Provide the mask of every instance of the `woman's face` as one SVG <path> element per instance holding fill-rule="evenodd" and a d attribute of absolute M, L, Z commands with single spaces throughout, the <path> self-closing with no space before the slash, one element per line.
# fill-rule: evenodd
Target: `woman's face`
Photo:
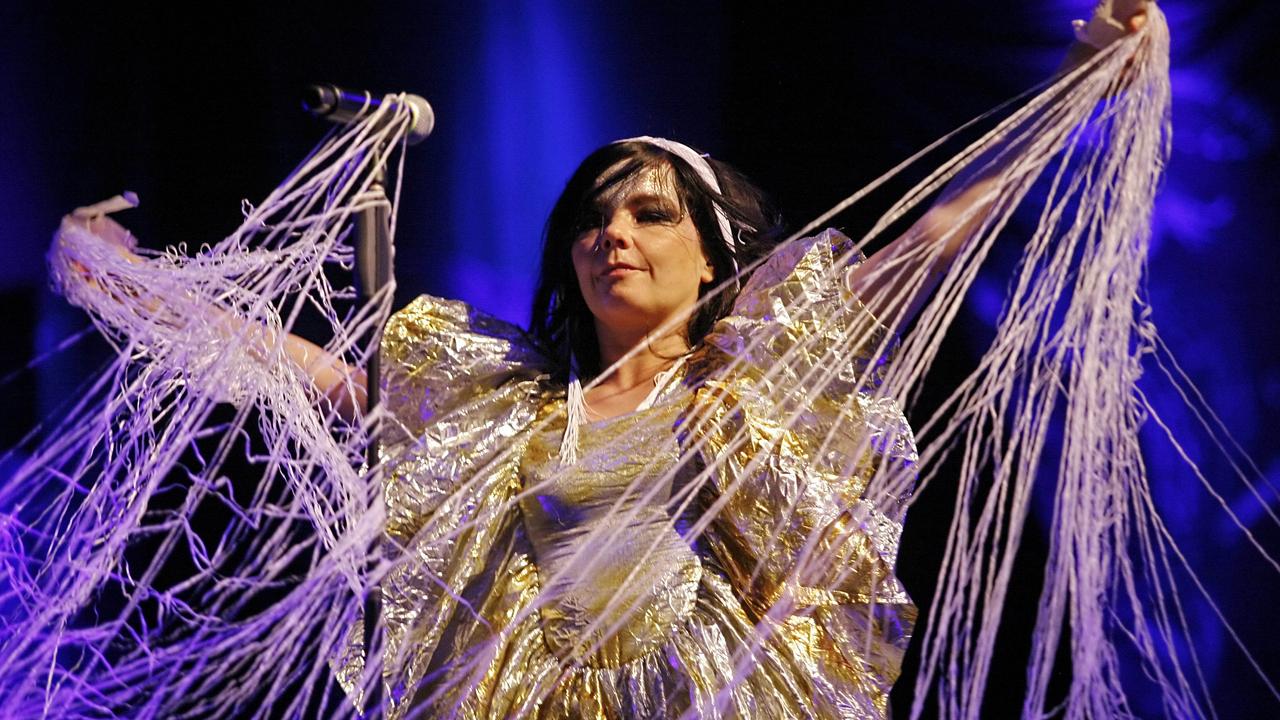
<path fill-rule="evenodd" d="M 580 290 L 600 329 L 624 333 L 649 333 L 673 318 L 687 316 L 697 302 L 701 285 L 714 279 L 714 270 L 702 248 L 700 237 L 688 213 L 683 211 L 675 187 L 676 179 L 670 165 L 645 169 L 602 194 L 597 200 L 598 221 L 583 223 L 572 246 L 571 255 Z"/>

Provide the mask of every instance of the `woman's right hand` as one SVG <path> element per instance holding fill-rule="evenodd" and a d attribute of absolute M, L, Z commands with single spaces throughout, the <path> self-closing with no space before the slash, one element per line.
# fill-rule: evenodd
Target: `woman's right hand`
<path fill-rule="evenodd" d="M 120 256 L 134 263 L 141 262 L 142 258 L 136 254 L 137 239 L 125 228 L 108 215 L 101 215 L 86 217 L 73 213 L 64 216 L 60 224 L 60 233 L 72 230 L 86 231 L 111 245 Z"/>
<path fill-rule="evenodd" d="M 51 268 L 60 291 L 74 304 L 88 308 L 96 303 L 92 295 L 109 297 L 118 302 L 127 300 L 134 309 L 141 307 L 151 312 L 157 311 L 160 303 L 149 295 L 143 287 L 124 278 L 118 271 L 123 267 L 112 255 L 134 265 L 144 263 L 144 258 L 137 254 L 137 240 L 127 229 L 105 214 L 87 213 L 80 209 L 63 217 L 55 241 L 56 247 L 50 255 Z M 77 251 L 65 252 L 69 241 L 83 249 Z M 52 258 L 62 254 L 60 273 L 54 266 L 58 263 Z M 83 238 L 87 233 L 92 239 L 70 241 L 68 235 Z M 89 295 L 76 289 L 75 284 L 87 290 Z"/>
<path fill-rule="evenodd" d="M 364 372 L 307 340 L 292 334 L 285 334 L 282 339 L 284 354 L 308 375 L 312 383 L 314 400 L 327 402 L 340 417 L 353 421 L 362 415 L 367 405 L 367 392 Z M 76 211 L 63 217 L 59 232 L 88 232 L 111 248 L 118 255 L 130 263 L 141 264 L 145 259 L 136 253 L 137 239 L 123 226 L 104 213 Z M 186 315 L 182 320 L 209 323 L 229 337 L 250 338 L 249 350 L 264 358 L 271 355 L 270 348 L 276 344 L 276 333 L 265 327 L 250 324 L 230 313 L 209 303 Z M 68 259 L 70 265 L 87 285 L 100 291 L 104 289 L 98 280 L 105 268 L 89 268 L 77 260 Z M 157 298 L 141 300 L 147 311 L 155 312 L 163 305 Z M 133 290 L 124 290 L 133 304 L 139 301 L 138 293 Z M 117 288 L 106 291 L 118 300 L 122 299 Z"/>

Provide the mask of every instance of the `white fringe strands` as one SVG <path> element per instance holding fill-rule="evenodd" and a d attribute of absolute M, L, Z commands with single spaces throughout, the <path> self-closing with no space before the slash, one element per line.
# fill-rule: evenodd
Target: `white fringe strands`
<path fill-rule="evenodd" d="M 50 256 L 57 283 L 70 300 L 87 308 L 120 355 L 0 493 L 0 548 L 9 582 L 0 596 L 0 711 L 14 717 L 355 717 L 359 710 L 334 690 L 330 661 L 342 652 L 365 594 L 398 558 L 377 558 L 383 516 L 377 477 L 362 466 L 369 418 L 350 426 L 326 411 L 278 341 L 306 307 L 328 320 L 333 337 L 325 350 L 360 365 L 389 312 L 390 289 L 366 309 L 345 311 L 352 290 L 331 285 L 326 268 L 352 264 L 346 229 L 353 213 L 375 201 L 367 193 L 376 168 L 403 136 L 406 117 L 385 108 L 329 139 L 227 239 L 190 257 L 172 251 L 134 264 L 89 232 L 64 231 Z M 1048 188 L 1036 229 L 1027 241 L 990 349 L 937 413 L 919 424 L 921 490 L 929 488 L 946 458 L 958 459 L 956 508 L 936 597 L 929 610 L 912 717 L 980 718 L 997 633 L 1035 482 L 1054 489 L 1054 518 L 1025 696 L 1025 716 L 1130 717 L 1115 643 L 1129 644 L 1174 717 L 1212 717 L 1212 699 L 1193 650 L 1175 650 L 1188 631 L 1176 575 L 1193 576 L 1153 504 L 1136 433 L 1152 412 L 1134 384 L 1153 355 L 1179 387 L 1188 387 L 1164 353 L 1144 299 L 1142 282 L 1153 201 L 1170 141 L 1167 26 L 1154 4 L 1143 28 L 1056 81 L 909 192 L 857 245 L 876 243 L 898 219 L 937 192 L 958 192 L 984 177 L 989 210 L 973 219 L 957 258 L 888 365 L 872 362 L 851 380 L 840 355 L 869 339 L 868 327 L 846 327 L 840 342 L 817 353 L 800 343 L 765 375 L 778 428 L 805 423 L 806 409 L 832 387 L 861 383 L 877 400 L 895 394 L 910 406 L 982 262 L 1038 177 Z M 841 509 L 854 522 L 873 522 L 865 507 L 891 507 L 911 496 L 913 477 L 901 467 L 884 467 L 871 478 L 863 502 Z M 690 462 L 708 465 L 674 499 L 687 507 L 726 457 L 704 457 L 695 442 L 674 469 L 654 470 L 661 482 L 629 488 L 631 499 L 652 494 Z M 814 537 L 791 573 L 810 584 L 843 580 L 833 550 Z M 478 682 L 490 658 L 483 652 L 457 658 L 455 671 L 437 682 L 437 699 Z M 451 543 L 519 502 L 512 496 L 446 533 L 430 518 L 418 537 Z M 1048 698 L 1049 677 L 1068 626 L 1071 686 L 1065 699 Z M 247 451 L 262 479 L 248 495 L 232 486 L 225 465 Z M 557 675 L 582 662 L 582 653 L 530 679 L 530 704 L 553 691 Z M 923 285 L 937 242 L 895 268 Z M 763 622 L 727 677 L 743 677 L 769 630 Z M 481 491 L 481 474 L 458 478 L 449 508 Z M 693 419 L 740 445 L 742 429 L 709 415 Z M 382 670 L 382 648 L 374 647 L 363 675 L 366 692 Z M 883 182 L 877 181 L 789 240 L 778 252 Z M 593 558 L 579 556 L 563 563 L 561 573 L 590 574 Z M 735 687 L 728 681 L 702 714 L 727 706 Z M 779 312 L 808 313 L 814 298 L 800 294 Z M 210 507 L 228 518 L 214 533 L 203 525 Z M 685 534 L 701 533 L 720 509 L 713 506 Z M 852 252 L 824 280 L 843 284 Z M 250 419 L 262 430 L 262 448 L 245 440 Z M 626 619 L 587 628 L 608 636 Z M 551 601 L 545 592 L 513 624 Z M 778 508 L 779 528 L 799 508 Z M 636 510 L 620 500 L 613 510 L 621 518 Z M 222 400 L 235 400 L 236 411 L 214 411 Z M 836 425 L 825 441 L 851 428 Z"/>
<path fill-rule="evenodd" d="M 353 260 L 347 235 L 355 213 L 389 200 L 368 191 L 408 126 L 408 112 L 387 105 L 356 126 L 330 137 L 226 239 L 189 257 L 174 251 L 131 263 L 111 244 L 74 225 L 64 225 L 49 256 L 55 283 L 71 301 L 87 309 L 120 353 L 115 363 L 95 381 L 39 449 L 0 490 L 4 568 L 9 580 L 0 597 L 5 629 L 0 644 L 0 713 L 7 717 L 227 717 L 250 712 L 291 716 L 335 716 L 334 700 L 311 688 L 328 689 L 327 654 L 338 648 L 369 581 L 371 544 L 380 535 L 380 504 L 361 467 L 366 437 L 363 424 L 345 424 L 323 411 L 301 369 L 286 357 L 280 339 L 303 310 L 324 318 L 333 332 L 326 351 L 361 364 L 390 309 L 391 287 L 360 310 L 349 311 L 352 288 L 330 286 L 328 268 L 348 278 Z M 223 474 L 228 459 L 248 454 L 261 479 L 247 495 Z M 251 447 L 244 426 L 254 418 L 263 441 Z M 229 517 L 222 531 L 210 534 L 201 524 Z M 235 412 L 214 412 L 222 400 L 236 400 Z M 157 587 L 157 576 L 183 579 Z"/>

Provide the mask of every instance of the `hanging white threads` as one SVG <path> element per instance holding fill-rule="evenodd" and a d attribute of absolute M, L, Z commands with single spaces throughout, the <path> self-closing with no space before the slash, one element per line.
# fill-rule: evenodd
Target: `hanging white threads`
<path fill-rule="evenodd" d="M 359 600 L 384 571 L 372 551 L 384 525 L 379 494 L 358 471 L 367 441 L 361 420 L 341 422 L 317 398 L 304 371 L 284 355 L 282 339 L 304 308 L 318 309 L 334 333 L 323 352 L 360 365 L 390 310 L 391 287 L 363 308 L 342 309 L 351 289 L 329 287 L 325 265 L 351 265 L 346 228 L 357 212 L 389 201 L 365 192 L 398 148 L 411 115 L 397 103 L 388 103 L 362 121 L 333 134 L 224 241 L 191 257 L 170 253 L 131 258 L 77 221 L 64 225 L 51 250 L 50 266 L 58 287 L 85 308 L 121 353 L 118 360 L 4 489 L 5 567 L 16 581 L 0 595 L 8 627 L 21 629 L 0 640 L 0 714 L 17 717 L 79 717 L 99 713 L 158 719 L 191 714 L 226 717 L 257 704 L 263 714 L 339 716 L 356 711 L 327 692 L 330 659 L 342 649 L 359 614 Z M 220 468 L 246 448 L 262 478 L 250 488 L 233 486 Z M 254 405 L 264 444 L 249 447 L 243 429 Z M 212 513 L 228 516 L 226 525 L 211 535 L 201 525 Z M 92 217 L 123 206 L 119 201 L 80 213 Z M 233 414 L 214 410 L 223 398 L 240 404 Z M 374 649 L 367 675 L 378 678 L 380 654 Z"/>
<path fill-rule="evenodd" d="M 714 538 L 714 524 L 738 520 L 733 495 L 770 472 L 795 430 L 812 427 L 814 407 L 838 405 L 807 457 L 831 488 L 863 487 L 857 495 L 799 494 L 771 509 L 757 566 L 745 569 L 750 579 L 800 587 L 823 601 L 799 617 L 817 632 L 855 625 L 849 654 L 883 646 L 880 609 L 901 600 L 889 581 L 903 511 L 910 497 L 915 459 L 889 391 L 912 393 L 926 374 L 979 266 L 1036 177 L 1051 166 L 1050 193 L 990 351 L 939 414 L 920 425 L 922 485 L 929 486 L 948 454 L 962 458 L 958 505 L 916 688 L 916 717 L 934 700 L 943 718 L 979 716 L 1014 555 L 1055 413 L 1066 418 L 1051 554 L 1029 675 L 1026 715 L 1047 715 L 1046 685 L 1065 620 L 1071 621 L 1072 689 L 1062 710 L 1069 717 L 1127 715 L 1118 673 L 1115 639 L 1132 642 L 1175 715 L 1212 714 L 1193 660 L 1161 654 L 1181 624 L 1168 557 L 1178 555 L 1152 504 L 1133 434 L 1145 410 L 1132 391 L 1143 355 L 1157 341 L 1139 296 L 1149 211 L 1168 139 L 1167 32 L 1158 8 L 1150 8 L 1147 27 L 1062 79 L 915 188 L 856 246 L 861 246 L 973 164 L 999 171 L 985 195 L 957 260 L 890 364 L 888 340 L 864 323 L 834 328 L 828 321 L 858 307 L 843 285 L 858 248 L 828 236 L 788 243 L 756 267 L 743 292 L 804 251 L 825 258 L 825 273 L 776 294 L 759 314 L 744 305 L 723 336 L 723 375 L 746 378 L 732 388 L 704 386 L 674 466 L 657 459 L 627 500 L 648 497 L 683 470 L 694 472 L 673 500 L 672 528 L 704 487 L 721 493 L 684 536 Z M 91 390 L 75 416 L 106 420 L 72 425 L 0 493 L 17 512 L 4 525 L 5 559 L 18 583 L 4 599 L 24 608 L 16 637 L 0 643 L 5 712 L 72 716 L 89 707 L 142 716 L 223 715 L 251 706 L 257 714 L 353 716 L 351 705 L 327 705 L 325 653 L 343 646 L 357 593 L 381 576 L 362 572 L 365 551 L 382 526 L 377 504 L 360 505 L 370 489 L 340 465 L 360 462 L 358 430 L 338 425 L 338 440 L 330 444 L 301 382 L 258 337 L 234 340 L 244 352 L 208 361 L 198 371 L 270 406 L 268 464 L 289 480 L 244 502 L 215 470 L 239 438 L 233 429 L 192 472 L 183 508 L 147 525 L 147 516 L 166 496 L 160 469 L 181 467 L 175 450 L 209 430 L 210 388 L 192 388 L 192 368 L 166 369 L 158 359 L 194 356 L 227 339 L 216 332 L 175 340 L 171 319 L 131 297 L 190 267 L 195 296 L 257 318 L 272 332 L 289 328 L 294 312 L 277 312 L 255 294 L 302 288 L 309 298 L 333 296 L 318 269 L 324 258 L 346 260 L 348 250 L 324 234 L 361 203 L 363 176 L 346 162 L 375 147 L 372 122 L 326 146 L 214 258 L 179 261 L 157 273 L 118 263 L 99 283 L 132 310 L 95 309 L 129 328 L 116 338 L 126 361 Z M 450 481 L 397 561 L 420 572 L 421 652 L 441 649 L 436 618 L 472 617 L 492 631 L 433 676 L 435 696 L 459 703 L 477 691 L 506 641 L 555 597 L 545 590 L 512 611 L 509 626 L 485 626 L 466 590 L 488 570 L 482 559 L 498 553 L 519 501 L 543 488 L 498 486 L 492 469 L 509 464 L 542 419 Z M 734 708 L 771 640 L 798 600 L 775 603 L 727 652 L 714 686 L 698 689 L 690 712 Z M 186 546 L 200 567 L 188 585 L 154 588 L 154 567 L 127 563 L 125 548 L 144 532 L 162 538 L 162 559 Z M 558 680 L 584 667 L 579 656 L 546 662 L 524 678 L 517 714 L 555 696 Z M 242 519 L 215 545 L 189 530 L 189 515 L 201 500 L 222 502 Z M 98 591 L 124 588 L 128 609 L 96 624 L 76 624 Z M 359 356 L 356 339 L 377 323 L 376 313 L 343 317 L 333 312 L 345 339 L 326 348 Z M 872 572 L 847 564 L 849 543 L 828 543 L 833 527 L 866 548 Z M 591 551 L 628 537 L 593 536 L 566 567 L 591 568 Z M 846 461 L 876 451 L 886 459 L 867 477 L 855 477 Z M 810 333 L 794 339 L 761 323 L 765 314 L 783 330 L 803 321 Z M 451 423 L 472 407 L 444 409 L 432 429 L 465 426 Z M 638 511 L 620 501 L 611 512 L 623 530 Z M 110 255 L 72 237 L 74 249 L 109 264 Z M 732 412 L 715 414 L 717 392 L 736 394 Z M 279 243 L 251 252 L 243 241 L 261 233 Z M 848 582 L 865 580 L 866 601 L 849 602 Z M 411 650 L 401 647 L 389 663 L 393 681 Z M 928 269 L 932 246 L 921 248 L 913 265 Z M 377 677 L 381 653 L 370 648 L 368 675 Z M 393 686 L 405 708 L 418 688 Z M 765 348 L 776 352 L 775 364 L 752 366 Z M 656 544 L 638 548 L 637 569 L 655 552 Z M 247 595 L 262 599 L 267 610 L 250 614 Z M 599 618 L 585 631 L 619 632 Z M 763 421 L 750 427 L 740 419 L 749 411 Z"/>

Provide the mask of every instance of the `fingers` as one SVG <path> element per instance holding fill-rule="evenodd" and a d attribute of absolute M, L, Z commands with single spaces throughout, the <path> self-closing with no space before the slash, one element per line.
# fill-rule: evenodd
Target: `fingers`
<path fill-rule="evenodd" d="M 1147 20 L 1145 6 L 1140 10 L 1129 18 L 1126 24 L 1130 33 L 1135 33 L 1140 31 L 1144 27 Z"/>
<path fill-rule="evenodd" d="M 127 191 L 121 194 L 103 201 L 86 206 L 77 208 L 62 218 L 61 227 L 64 231 L 70 228 L 86 230 L 114 245 L 128 258 L 137 247 L 137 239 L 125 228 L 107 214 L 138 206 L 137 194 Z"/>
<path fill-rule="evenodd" d="M 131 251 L 137 249 L 137 239 L 125 228 L 113 219 L 107 216 L 102 216 L 89 221 L 89 229 L 97 235 L 120 248 L 125 248 Z"/>
<path fill-rule="evenodd" d="M 129 263 L 140 263 L 144 260 L 134 252 L 137 248 L 137 241 L 128 230 L 106 214 L 137 206 L 138 200 L 134 193 L 126 192 L 107 200 L 87 206 L 78 208 L 62 218 L 58 234 L 86 231 L 100 241 L 104 241 L 119 256 Z M 95 261 L 90 265 L 86 264 L 93 255 L 87 255 L 79 259 L 65 257 L 70 271 L 89 287 L 104 291 L 103 278 L 110 273 L 110 265 L 99 266 L 99 262 Z M 137 292 L 128 288 L 122 289 L 108 282 L 114 289 L 105 290 L 113 299 L 120 300 L 122 296 L 137 297 Z"/>
<path fill-rule="evenodd" d="M 136 194 L 130 191 L 126 191 L 121 194 L 100 202 L 73 210 L 71 216 L 84 219 L 90 219 L 138 206 L 138 198 Z"/>
<path fill-rule="evenodd" d="M 1101 0 L 1095 8 L 1093 16 L 1088 20 L 1075 20 L 1073 24 L 1077 40 L 1099 49 L 1104 48 L 1123 37 L 1137 32 L 1145 25 L 1150 2 L 1146 0 Z"/>

